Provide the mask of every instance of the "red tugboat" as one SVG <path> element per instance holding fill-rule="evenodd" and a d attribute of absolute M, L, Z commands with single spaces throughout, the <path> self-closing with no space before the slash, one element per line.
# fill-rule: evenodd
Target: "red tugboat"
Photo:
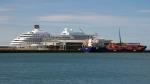
<path fill-rule="evenodd" d="M 107 50 L 110 51 L 118 51 L 122 52 L 124 51 L 128 51 L 137 52 L 135 51 L 139 52 L 137 51 L 143 51 L 147 48 L 145 47 L 147 46 L 141 45 L 138 43 L 121 43 L 123 44 L 117 43 L 109 43 L 106 47 Z"/>
<path fill-rule="evenodd" d="M 119 37 L 120 43 L 108 43 L 110 44 L 106 45 L 106 49 L 109 51 L 117 51 L 121 52 L 126 51 L 133 52 L 144 51 L 145 50 L 147 46 L 142 45 L 139 43 L 122 43 L 121 39 L 120 30 L 119 28 Z"/>

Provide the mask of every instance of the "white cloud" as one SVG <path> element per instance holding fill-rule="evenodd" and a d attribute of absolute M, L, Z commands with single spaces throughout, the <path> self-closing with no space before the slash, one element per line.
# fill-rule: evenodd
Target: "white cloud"
<path fill-rule="evenodd" d="M 67 22 L 71 23 L 69 22 L 76 23 L 74 22 L 81 23 L 94 24 L 98 25 L 102 24 L 100 25 L 111 25 L 109 26 L 116 25 L 131 25 L 135 24 L 133 25 L 137 24 L 139 25 L 140 24 L 148 24 L 146 23 L 150 22 L 150 19 L 148 18 L 136 17 L 132 17 L 116 16 L 106 15 L 90 14 L 89 15 L 83 14 L 85 15 L 81 14 L 64 14 L 60 15 L 62 14 L 56 15 L 58 14 L 54 15 L 42 16 L 38 17 L 39 22 L 40 21 L 55 22 Z"/>
<path fill-rule="evenodd" d="M 1 22 L 6 21 L 12 18 L 8 16 L 0 16 L 0 20 Z"/>
<path fill-rule="evenodd" d="M 13 11 L 15 9 L 4 8 L 0 8 L 0 12 L 2 12 Z"/>
<path fill-rule="evenodd" d="M 137 12 L 146 13 L 150 13 L 150 9 L 145 9 L 147 10 L 140 10 Z"/>
<path fill-rule="evenodd" d="M 73 17 L 74 16 L 66 15 L 52 15 L 48 16 L 45 16 L 39 17 L 39 20 L 42 21 L 47 21 L 54 22 L 67 21 L 71 20 Z"/>
<path fill-rule="evenodd" d="M 12 17 L 4 15 L 0 15 L 0 22 L 4 22 L 10 20 Z M 0 13 L 5 12 L 13 11 L 15 9 L 3 8 L 0 7 Z"/>
<path fill-rule="evenodd" d="M 71 21 L 78 21 L 76 20 L 81 21 L 92 21 L 90 20 L 94 21 L 95 20 L 96 21 L 101 19 L 102 20 L 108 20 L 109 19 L 110 21 L 111 17 L 110 16 L 106 16 L 94 15 L 73 15 L 68 14 L 64 15 L 56 15 L 42 16 L 37 18 L 41 21 L 45 21 L 56 22 Z"/>

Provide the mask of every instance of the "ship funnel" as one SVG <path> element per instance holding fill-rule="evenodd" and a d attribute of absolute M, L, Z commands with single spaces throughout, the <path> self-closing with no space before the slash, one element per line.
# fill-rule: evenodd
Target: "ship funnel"
<path fill-rule="evenodd" d="M 40 29 L 39 25 L 34 25 L 34 29 Z"/>

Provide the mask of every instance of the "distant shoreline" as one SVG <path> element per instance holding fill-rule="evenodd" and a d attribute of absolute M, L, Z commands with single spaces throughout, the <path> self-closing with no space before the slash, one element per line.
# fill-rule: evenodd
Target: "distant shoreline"
<path fill-rule="evenodd" d="M 66 50 L 0 50 L 0 53 L 84 53 L 86 52 L 78 51 L 73 51 L 69 50 L 65 51 Z M 143 51 L 135 51 L 137 52 L 129 51 L 106 51 L 92 52 L 88 52 L 91 53 L 150 53 L 150 50 L 147 50 Z"/>

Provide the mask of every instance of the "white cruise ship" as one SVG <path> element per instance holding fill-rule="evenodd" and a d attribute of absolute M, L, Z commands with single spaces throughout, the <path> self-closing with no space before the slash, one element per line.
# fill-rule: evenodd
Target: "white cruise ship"
<path fill-rule="evenodd" d="M 50 34 L 41 30 L 40 29 L 39 25 L 34 25 L 33 30 L 25 33 L 23 33 L 15 38 L 15 40 L 14 38 L 12 42 L 11 40 L 10 46 L 13 47 L 22 48 L 34 46 L 38 46 L 42 45 L 42 43 L 44 39 L 45 38 L 49 38 L 50 36 Z"/>
<path fill-rule="evenodd" d="M 89 39 L 94 39 L 94 40 L 98 45 L 95 46 L 101 46 L 101 47 L 105 46 L 106 43 L 110 42 L 109 40 L 101 39 L 96 38 L 96 35 L 92 34 L 87 34 L 82 31 L 82 30 L 78 32 L 73 31 L 72 29 L 64 28 L 64 30 L 59 34 L 61 35 L 51 35 L 48 33 L 41 30 L 40 29 L 39 25 L 34 25 L 33 30 L 28 32 L 24 33 L 21 34 L 11 41 L 10 46 L 11 47 L 21 49 L 39 49 L 37 50 L 42 49 L 54 50 L 52 49 L 56 50 L 72 50 L 70 49 L 76 50 L 80 49 L 82 46 L 86 46 L 88 38 Z"/>

